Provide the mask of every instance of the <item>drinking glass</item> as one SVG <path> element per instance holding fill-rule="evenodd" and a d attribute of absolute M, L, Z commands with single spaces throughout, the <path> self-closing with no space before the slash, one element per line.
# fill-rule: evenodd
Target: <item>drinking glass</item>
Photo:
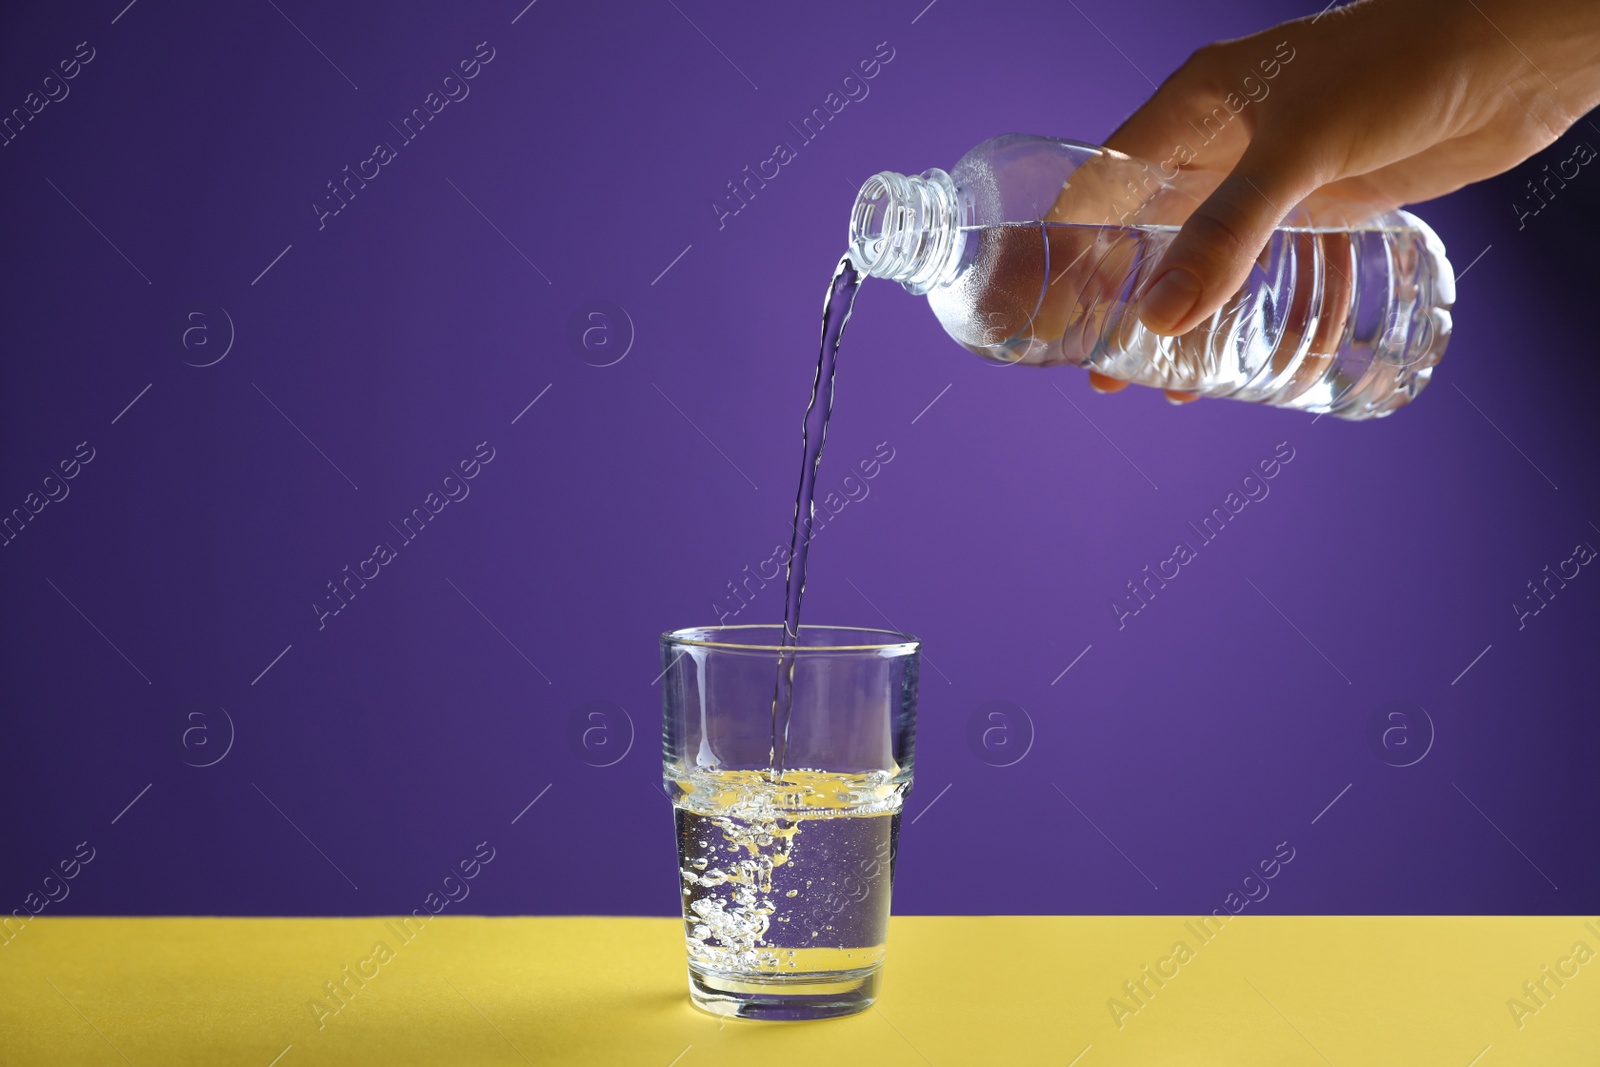
<path fill-rule="evenodd" d="M 781 624 L 700 627 L 662 635 L 664 782 L 674 807 L 691 1000 L 709 1013 L 748 1018 L 799 1020 L 848 1015 L 869 1008 L 879 992 L 902 803 L 912 784 L 919 641 L 909 636 L 884 630 L 801 625 L 798 642 L 784 647 Z"/>

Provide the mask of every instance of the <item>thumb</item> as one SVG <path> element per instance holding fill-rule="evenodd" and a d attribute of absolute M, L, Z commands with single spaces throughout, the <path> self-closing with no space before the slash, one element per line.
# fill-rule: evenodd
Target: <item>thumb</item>
<path fill-rule="evenodd" d="M 1136 312 L 1146 327 L 1160 335 L 1182 334 L 1217 311 L 1244 284 L 1273 231 L 1295 205 L 1323 183 L 1322 169 L 1301 144 L 1267 138 L 1258 133 L 1226 179 L 1206 198 L 1183 225 L 1150 275 L 1152 280 L 1137 299 Z"/>

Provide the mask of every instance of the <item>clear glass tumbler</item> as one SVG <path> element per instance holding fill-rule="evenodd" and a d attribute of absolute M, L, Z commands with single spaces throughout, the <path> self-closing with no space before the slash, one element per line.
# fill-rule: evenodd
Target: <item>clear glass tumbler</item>
<path fill-rule="evenodd" d="M 695 1005 L 714 1014 L 763 1019 L 816 1019 L 862 1012 L 875 1001 L 884 955 L 901 807 L 912 781 L 919 642 L 891 631 L 801 625 L 798 645 L 781 645 L 782 627 L 776 624 L 690 628 L 662 635 L 664 782 L 674 806 L 691 997 Z M 786 717 L 779 682 L 785 674 L 792 682 Z"/>

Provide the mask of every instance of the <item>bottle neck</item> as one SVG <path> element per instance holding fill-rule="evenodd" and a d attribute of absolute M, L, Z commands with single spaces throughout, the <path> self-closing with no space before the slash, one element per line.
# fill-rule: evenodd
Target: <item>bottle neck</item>
<path fill-rule="evenodd" d="M 963 247 L 959 191 L 948 173 L 936 168 L 917 176 L 884 171 L 867 180 L 859 191 L 850 219 L 849 254 L 854 266 L 864 274 L 899 282 L 912 294 L 922 294 L 956 275 Z"/>

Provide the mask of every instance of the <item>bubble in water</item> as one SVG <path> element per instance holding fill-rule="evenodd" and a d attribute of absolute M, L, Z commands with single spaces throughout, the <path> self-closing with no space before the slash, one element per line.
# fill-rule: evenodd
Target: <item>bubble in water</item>
<path fill-rule="evenodd" d="M 714 772 L 697 774 L 677 803 L 690 963 L 716 971 L 747 973 L 819 969 L 813 955 L 821 932 L 813 929 L 808 942 L 802 932 L 821 917 L 808 898 L 834 885 L 834 867 L 846 859 L 825 844 L 839 833 L 864 832 L 873 837 L 891 830 L 875 817 L 898 814 L 902 797 L 901 785 L 882 772 L 852 776 L 848 788 L 842 787 L 837 774 L 795 769 L 775 783 L 767 772 Z M 873 878 L 876 903 L 866 909 L 887 911 L 887 868 Z M 813 845 L 807 831 L 818 819 L 830 824 Z M 804 968 L 788 945 L 795 939 L 804 946 Z M 882 930 L 876 928 L 869 941 L 881 955 Z M 791 869 L 801 867 L 785 885 L 777 868 Z M 792 925 L 799 927 L 793 940 L 779 935 Z M 832 820 L 843 817 L 850 825 L 833 827 Z M 815 855 L 805 850 L 823 846 Z"/>

